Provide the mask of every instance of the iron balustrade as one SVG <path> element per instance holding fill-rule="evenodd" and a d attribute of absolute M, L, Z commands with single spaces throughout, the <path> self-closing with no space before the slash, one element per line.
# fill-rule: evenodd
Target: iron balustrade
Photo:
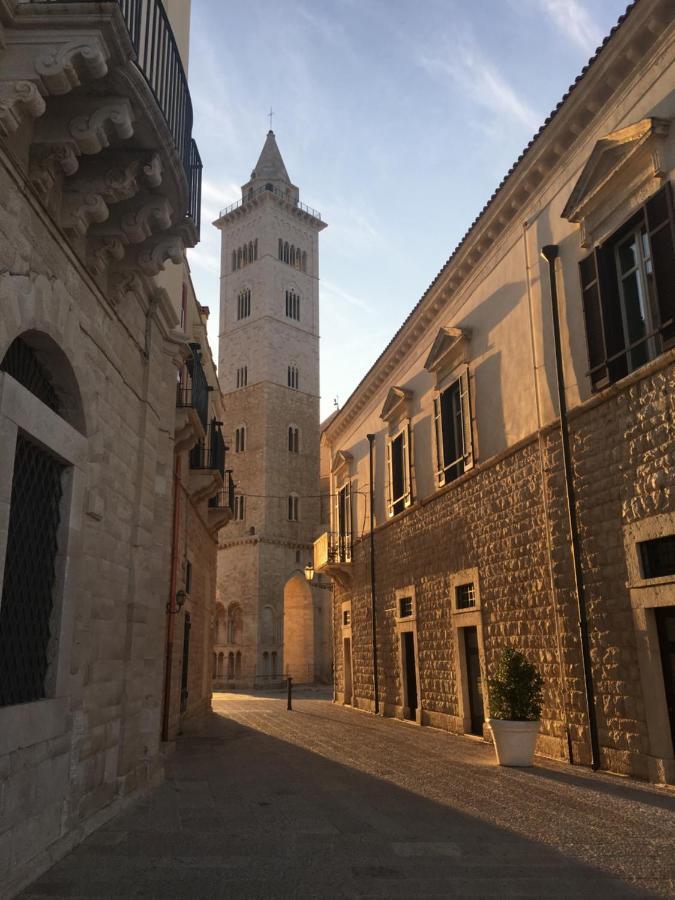
<path fill-rule="evenodd" d="M 336 532 L 327 532 L 328 539 L 327 562 L 332 563 L 347 563 L 351 562 L 352 556 L 352 538 L 351 534 L 340 533 Z"/>
<path fill-rule="evenodd" d="M 264 186 L 257 189 L 250 189 L 244 198 L 231 204 L 220 212 L 220 217 L 226 216 L 231 212 L 239 208 L 245 203 L 261 194 L 270 193 L 291 204 L 295 207 L 307 213 L 321 222 L 321 216 L 320 212 L 297 200 L 293 200 L 289 195 L 275 187 L 266 187 Z"/>
<path fill-rule="evenodd" d="M 225 485 L 224 489 L 220 491 L 208 500 L 208 507 L 214 509 L 228 509 L 234 514 L 235 494 L 235 484 L 233 479 L 231 470 L 226 470 L 224 474 L 224 479 Z"/>
<path fill-rule="evenodd" d="M 190 469 L 210 469 L 218 471 L 224 480 L 225 470 L 225 445 L 221 429 L 221 423 L 213 419 L 209 425 L 208 442 L 198 441 L 190 451 Z"/>
<path fill-rule="evenodd" d="M 196 143 L 192 137 L 193 119 L 193 110 L 186 76 L 170 22 L 161 0 L 109 0 L 119 7 L 136 55 L 135 62 L 149 86 L 172 134 L 174 145 L 183 165 L 188 185 L 188 198 L 185 216 L 193 220 L 198 236 L 200 227 L 200 209 L 202 165 Z M 31 4 L 48 3 L 96 3 L 97 8 L 101 5 L 99 0 L 28 0 Z"/>
<path fill-rule="evenodd" d="M 201 362 L 198 345 L 191 345 L 192 355 L 188 360 L 177 385 L 177 393 L 176 404 L 178 408 L 194 408 L 204 429 L 206 430 L 208 419 L 208 398 L 209 386 Z"/>

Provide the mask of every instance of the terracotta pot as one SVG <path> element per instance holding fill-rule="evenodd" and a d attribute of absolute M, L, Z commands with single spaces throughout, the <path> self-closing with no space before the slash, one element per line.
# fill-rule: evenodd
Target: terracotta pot
<path fill-rule="evenodd" d="M 488 722 L 493 735 L 498 764 L 504 766 L 520 766 L 525 767 L 532 766 L 536 741 L 540 726 L 540 721 L 517 721 L 494 719 L 490 718 Z"/>

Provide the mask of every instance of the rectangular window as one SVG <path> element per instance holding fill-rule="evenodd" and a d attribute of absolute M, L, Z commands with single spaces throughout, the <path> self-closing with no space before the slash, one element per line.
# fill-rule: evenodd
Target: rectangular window
<path fill-rule="evenodd" d="M 237 521 L 243 521 L 245 517 L 245 496 L 240 494 L 235 496 L 234 501 L 234 519 Z"/>
<path fill-rule="evenodd" d="M 351 562 L 352 528 L 351 495 L 351 482 L 348 482 L 337 491 L 336 506 L 337 547 L 335 548 L 338 562 Z"/>
<path fill-rule="evenodd" d="M 411 479 L 409 446 L 410 440 L 410 430 L 407 425 L 399 434 L 387 441 L 388 481 L 388 513 L 390 517 L 398 514 L 411 504 Z"/>
<path fill-rule="evenodd" d="M 666 577 L 675 575 L 675 534 L 638 543 L 642 567 L 643 577 L 648 579 Z"/>
<path fill-rule="evenodd" d="M 288 500 L 288 521 L 298 521 L 298 497 L 294 495 L 289 495 Z"/>
<path fill-rule="evenodd" d="M 671 188 L 667 183 L 660 191 L 650 198 L 641 210 L 579 264 L 591 383 L 596 390 L 602 388 L 644 365 L 675 344 L 675 229 Z"/>
<path fill-rule="evenodd" d="M 399 618 L 410 618 L 413 614 L 413 601 L 412 597 L 404 597 L 399 599 Z"/>
<path fill-rule="evenodd" d="M 350 626 L 351 624 L 351 615 L 350 611 L 344 609 L 343 614 L 343 625 L 346 626 Z"/>
<path fill-rule="evenodd" d="M 467 368 L 458 379 L 434 398 L 434 410 L 437 480 L 439 485 L 447 484 L 457 478 L 473 466 L 473 448 L 469 390 L 469 373 Z"/>
<path fill-rule="evenodd" d="M 457 610 L 469 609 L 475 607 L 476 603 L 476 597 L 474 585 L 473 583 L 464 583 L 456 586 L 455 593 L 455 605 Z"/>
<path fill-rule="evenodd" d="M 192 563 L 188 560 L 186 560 L 185 565 L 185 591 L 187 594 L 191 594 L 192 578 Z"/>

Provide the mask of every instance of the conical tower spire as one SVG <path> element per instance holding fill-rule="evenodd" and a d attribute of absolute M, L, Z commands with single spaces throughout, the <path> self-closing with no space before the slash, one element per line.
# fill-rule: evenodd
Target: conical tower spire
<path fill-rule="evenodd" d="M 292 184 L 277 144 L 274 132 L 270 129 L 267 134 L 261 153 L 251 175 L 249 182 L 242 186 L 242 196 L 245 201 L 264 190 L 269 190 L 297 202 L 299 195 L 298 188 Z"/>

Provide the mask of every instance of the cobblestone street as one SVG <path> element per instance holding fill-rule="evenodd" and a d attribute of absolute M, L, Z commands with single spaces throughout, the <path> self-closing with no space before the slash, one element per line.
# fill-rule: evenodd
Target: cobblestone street
<path fill-rule="evenodd" d="M 541 761 L 533 770 L 508 770 L 495 767 L 492 748 L 485 743 L 333 706 L 321 693 L 306 693 L 295 699 L 292 713 L 279 695 L 216 694 L 213 716 L 180 738 L 165 784 L 98 831 L 21 895 L 25 898 L 122 897 L 193 898 L 507 896 L 580 897 L 674 896 L 675 797 L 671 791 L 607 775 Z"/>

